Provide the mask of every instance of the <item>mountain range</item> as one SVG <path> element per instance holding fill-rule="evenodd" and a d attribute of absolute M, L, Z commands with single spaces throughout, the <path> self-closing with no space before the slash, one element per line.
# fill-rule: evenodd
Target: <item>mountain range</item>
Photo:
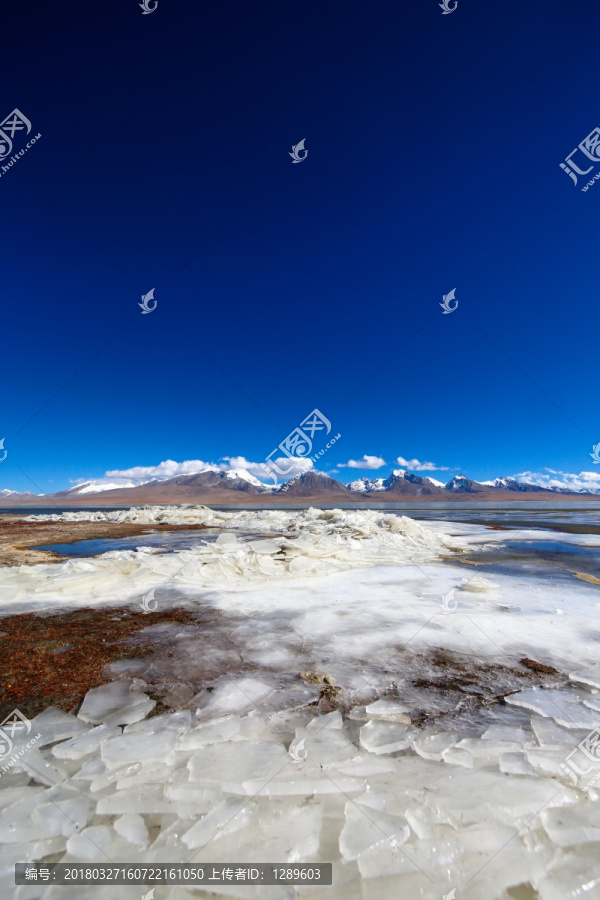
<path fill-rule="evenodd" d="M 576 492 L 560 488 L 546 488 L 505 477 L 485 482 L 473 481 L 463 474 L 455 476 L 445 484 L 430 477 L 423 477 L 398 469 L 387 478 L 363 478 L 344 484 L 324 474 L 311 470 L 280 485 L 266 485 L 242 468 L 225 472 L 211 467 L 202 471 L 162 480 L 155 479 L 139 485 L 100 484 L 85 482 L 67 490 L 45 495 L 5 490 L 0 490 L 0 507 L 62 506 L 127 506 L 193 503 L 202 504 L 285 505 L 291 503 L 326 503 L 416 501 L 503 501 L 526 498 L 540 499 L 558 494 L 562 499 L 599 500 L 600 493 Z"/>

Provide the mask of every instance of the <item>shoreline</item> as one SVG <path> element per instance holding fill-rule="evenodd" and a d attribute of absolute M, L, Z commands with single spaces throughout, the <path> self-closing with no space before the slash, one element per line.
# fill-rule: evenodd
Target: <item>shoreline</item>
<path fill-rule="evenodd" d="M 195 530 L 204 530 L 206 526 L 199 524 L 177 525 L 173 524 L 147 524 L 90 522 L 36 522 L 16 517 L 8 520 L 0 518 L 0 567 L 8 567 L 65 561 L 68 557 L 52 550 L 39 550 L 31 549 L 32 545 L 49 544 L 71 544 L 79 541 L 109 538 L 120 538 L 166 531 Z"/>

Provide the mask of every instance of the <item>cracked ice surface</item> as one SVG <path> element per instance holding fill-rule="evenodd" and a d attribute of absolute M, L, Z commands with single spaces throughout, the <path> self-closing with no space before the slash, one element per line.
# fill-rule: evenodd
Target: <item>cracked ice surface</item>
<path fill-rule="evenodd" d="M 50 708 L 35 718 L 31 728 L 43 738 L 0 778 L 0 889 L 17 900 L 63 900 L 59 889 L 36 884 L 14 889 L 13 862 L 32 860 L 75 862 L 333 862 L 334 887 L 270 889 L 269 896 L 374 900 L 403 897 L 439 900 L 455 887 L 457 900 L 598 900 L 600 893 L 600 747 L 593 733 L 600 723 L 597 619 L 598 588 L 580 581 L 557 586 L 549 579 L 501 574 L 473 579 L 447 557 L 467 540 L 479 546 L 498 539 L 498 533 L 472 526 L 444 531 L 445 523 L 417 524 L 404 517 L 337 511 L 218 513 L 197 507 L 93 514 L 108 521 L 197 522 L 228 530 L 214 543 L 174 554 L 126 552 L 64 563 L 0 570 L 0 587 L 6 612 L 135 600 L 153 586 L 159 603 L 184 601 L 229 617 L 226 647 L 219 626 L 146 628 L 170 655 L 139 662 L 132 677 L 124 667 L 119 680 L 89 691 L 76 716 Z M 152 674 L 196 685 L 187 708 L 157 716 L 144 688 Z M 218 887 L 220 896 L 262 897 L 265 889 L 233 884 Z M 161 900 L 212 896 L 201 889 L 161 888 Z M 518 661 L 527 656 L 558 670 L 536 676 Z M 195 675 L 209 657 L 214 663 L 208 691 Z M 96 887 L 79 892 L 99 900 L 114 896 L 114 889 Z M 457 587 L 452 615 L 441 609 L 442 598 Z M 261 534 L 257 541 L 241 542 L 236 532 Z M 124 896 L 140 897 L 143 890 L 120 888 Z M 89 513 L 71 513 L 63 518 L 91 518 Z"/>

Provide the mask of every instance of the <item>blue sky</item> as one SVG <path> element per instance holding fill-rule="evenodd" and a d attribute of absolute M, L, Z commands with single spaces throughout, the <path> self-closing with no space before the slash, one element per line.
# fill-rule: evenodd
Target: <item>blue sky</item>
<path fill-rule="evenodd" d="M 454 14 L 443 16 L 437 2 L 364 4 L 360 2 L 239 5 L 166 3 L 144 17 L 135 0 L 30 6 L 8 0 L 0 13 L 7 40 L 1 57 L 2 119 L 18 107 L 42 137 L 0 177 L 2 250 L 2 391 L 0 429 L 8 456 L 0 465 L 0 488 L 51 492 L 110 471 L 192 460 L 216 462 L 230 456 L 260 463 L 313 408 L 321 409 L 341 438 L 317 464 L 340 478 L 388 474 L 402 459 L 434 462 L 440 481 L 461 470 L 480 480 L 503 474 L 595 471 L 589 453 L 600 438 L 598 403 L 599 275 L 597 261 L 598 183 L 583 193 L 558 165 L 600 122 L 596 80 L 598 6 L 591 2 L 477 3 L 460 0 Z M 338 467 L 366 455 L 386 460 L 378 470 Z M 158 307 L 145 316 L 136 304 L 153 287 Z M 460 305 L 445 316 L 439 303 L 452 288 Z M 288 153 L 303 138 L 309 155 L 296 165 Z"/>

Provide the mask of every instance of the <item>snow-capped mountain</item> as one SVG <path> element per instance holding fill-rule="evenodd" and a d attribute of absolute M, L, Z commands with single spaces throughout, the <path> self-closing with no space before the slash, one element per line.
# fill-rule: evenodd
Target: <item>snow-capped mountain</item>
<path fill-rule="evenodd" d="M 425 476 L 425 480 L 430 482 L 433 485 L 437 487 L 443 488 L 445 487 L 445 483 L 434 478 L 430 476 Z"/>
<path fill-rule="evenodd" d="M 245 469 L 239 468 L 228 470 L 224 472 L 216 466 L 207 466 L 197 471 L 169 479 L 160 479 L 154 478 L 146 481 L 130 482 L 105 482 L 87 481 L 77 485 L 65 491 L 59 492 L 59 496 L 75 496 L 142 487 L 170 482 L 180 484 L 186 483 L 185 479 L 193 479 L 206 473 L 213 473 L 230 481 L 240 480 L 246 482 L 256 488 L 268 490 L 269 486 L 264 485 L 261 481 Z"/>
<path fill-rule="evenodd" d="M 429 478 L 423 477 L 410 473 L 403 469 L 393 470 L 391 475 L 383 482 L 385 492 L 393 496 L 408 498 L 429 497 L 433 499 L 443 499 L 444 495 L 443 489 L 434 485 Z"/>
<path fill-rule="evenodd" d="M 37 495 L 29 491 L 25 492 L 21 492 L 8 489 L 2 489 L 0 492 L 0 498 L 12 499 L 25 498 L 25 497 L 30 498 L 44 495 Z"/>
<path fill-rule="evenodd" d="M 585 490 L 579 486 L 572 488 L 558 484 L 548 485 L 521 480 L 522 476 L 510 477 L 505 476 L 482 482 L 474 481 L 462 473 L 443 483 L 430 476 L 422 476 L 397 468 L 386 478 L 359 478 L 344 485 L 325 474 L 312 469 L 296 476 L 283 484 L 266 484 L 241 466 L 226 471 L 222 466 L 204 465 L 198 471 L 165 478 L 160 476 L 144 482 L 102 480 L 82 482 L 66 490 L 46 495 L 0 488 L 0 506 L 39 506 L 42 498 L 61 505 L 105 505 L 120 506 L 173 503 L 240 504 L 268 505 L 293 501 L 316 503 L 373 502 L 448 501 L 513 500 L 552 494 L 571 498 L 592 499 L 600 497 L 600 490 L 590 473 L 586 473 L 592 486 Z"/>
<path fill-rule="evenodd" d="M 358 492 L 375 491 L 384 490 L 384 478 L 370 479 L 366 477 L 363 477 L 351 482 L 346 483 L 345 487 L 353 491 Z"/>
<path fill-rule="evenodd" d="M 127 483 L 112 483 L 88 481 L 77 485 L 66 491 L 60 493 L 65 496 L 76 496 L 91 493 L 96 493 L 125 488 L 132 488 L 136 486 L 133 482 Z"/>
<path fill-rule="evenodd" d="M 516 479 L 508 477 L 503 477 L 488 481 L 484 481 L 480 484 L 490 487 L 520 492 L 537 492 L 547 490 L 549 490 L 539 485 L 517 481 Z M 567 490 L 569 492 L 567 489 L 561 489 L 561 491 Z"/>
<path fill-rule="evenodd" d="M 537 492 L 566 494 L 571 495 L 575 494 L 590 495 L 600 495 L 600 488 L 588 487 L 587 490 L 577 487 L 570 487 L 566 485 L 544 485 L 532 482 L 518 480 L 512 477 L 502 477 L 489 481 L 480 482 L 484 486 L 521 493 Z"/>
<path fill-rule="evenodd" d="M 251 474 L 247 469 L 237 468 L 226 471 L 225 474 L 227 478 L 232 479 L 238 478 L 246 481 L 258 488 L 269 488 L 269 486 L 260 481 L 258 478 Z"/>
<path fill-rule="evenodd" d="M 485 487 L 480 483 L 469 479 L 463 474 L 455 476 L 444 485 L 444 489 L 451 492 L 474 493 L 485 491 Z"/>
<path fill-rule="evenodd" d="M 279 495 L 283 494 L 289 497 L 310 497 L 327 499 L 352 500 L 352 493 L 347 487 L 328 476 L 311 470 L 305 473 L 298 475 L 278 488 L 274 493 Z"/>

